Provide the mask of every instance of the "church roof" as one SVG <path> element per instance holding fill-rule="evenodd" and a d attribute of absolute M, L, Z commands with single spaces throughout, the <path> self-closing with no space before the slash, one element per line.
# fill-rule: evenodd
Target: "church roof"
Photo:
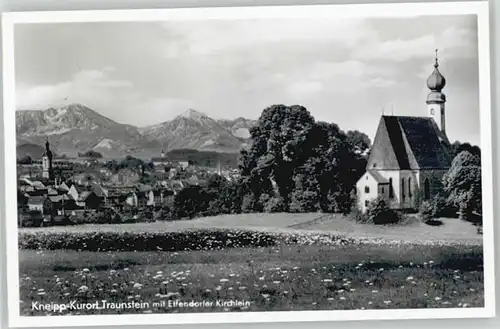
<path fill-rule="evenodd" d="M 450 151 L 450 144 L 445 135 L 441 132 L 432 118 L 424 117 L 396 116 L 382 116 L 379 125 L 371 151 L 367 166 L 367 170 L 374 169 L 396 169 L 400 170 L 417 169 L 444 169 L 449 168 L 451 164 Z"/>
<path fill-rule="evenodd" d="M 378 172 L 375 170 L 368 170 L 367 172 L 378 182 L 376 183 L 383 184 L 388 184 L 389 182 L 389 180 L 388 180 L 384 177 Z"/>

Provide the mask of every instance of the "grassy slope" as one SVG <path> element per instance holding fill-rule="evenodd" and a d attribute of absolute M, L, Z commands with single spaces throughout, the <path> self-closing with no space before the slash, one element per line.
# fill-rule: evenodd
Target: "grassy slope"
<path fill-rule="evenodd" d="M 65 231 L 74 232 L 97 231 L 101 232 L 108 231 L 156 232 L 163 231 L 180 231 L 188 229 L 219 228 L 250 229 L 272 231 L 298 231 L 312 233 L 318 232 L 357 237 L 379 238 L 391 240 L 404 240 L 417 243 L 424 242 L 439 242 L 443 241 L 454 242 L 463 242 L 477 244 L 482 244 L 482 236 L 476 233 L 476 228 L 469 223 L 456 219 L 442 219 L 443 225 L 439 226 L 430 226 L 422 223 L 415 218 L 412 218 L 402 225 L 380 226 L 357 223 L 338 214 L 322 214 L 318 213 L 296 214 L 280 214 L 253 214 L 225 215 L 189 220 L 166 222 L 128 224 L 92 225 L 82 225 L 70 227 L 24 228 L 19 230 L 21 234 L 25 232 L 55 232 Z"/>

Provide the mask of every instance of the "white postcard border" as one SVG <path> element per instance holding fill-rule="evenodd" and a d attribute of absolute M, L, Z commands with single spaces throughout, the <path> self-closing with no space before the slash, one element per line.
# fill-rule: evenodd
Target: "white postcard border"
<path fill-rule="evenodd" d="M 478 18 L 479 77 L 480 87 L 480 116 L 482 163 L 483 215 L 487 219 L 483 225 L 485 304 L 483 308 L 423 309 L 324 311 L 257 312 L 168 314 L 114 315 L 51 316 L 20 316 L 19 305 L 19 273 L 16 194 L 8 192 L 5 196 L 6 213 L 7 271 L 7 283 L 9 325 L 13 327 L 51 327 L 66 326 L 179 324 L 220 323 L 297 322 L 355 320 L 402 319 L 486 318 L 495 316 L 494 238 L 493 233 L 493 174 L 490 75 L 489 10 L 487 1 L 468 2 L 414 3 L 289 6 L 187 8 L 163 9 L 41 12 L 28 12 L 6 13 L 2 15 L 3 50 L 4 118 L 5 183 L 7 187 L 16 185 L 15 81 L 14 62 L 14 24 L 37 23 L 93 22 L 104 22 L 226 19 L 287 17 L 288 18 L 314 18 L 395 17 L 407 17 L 425 15 L 457 15 L 476 14 Z"/>

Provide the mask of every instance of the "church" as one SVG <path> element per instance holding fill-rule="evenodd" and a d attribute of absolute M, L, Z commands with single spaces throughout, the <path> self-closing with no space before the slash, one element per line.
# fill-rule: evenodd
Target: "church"
<path fill-rule="evenodd" d="M 436 55 L 433 71 L 427 80 L 427 85 L 430 90 L 426 100 L 427 108 L 427 116 L 423 117 L 382 115 L 380 119 L 372 147 L 368 159 L 365 173 L 358 181 L 356 185 L 356 191 L 359 209 L 365 212 L 370 201 L 380 196 L 384 198 L 391 209 L 416 209 L 418 199 L 422 200 L 433 198 L 442 188 L 442 177 L 449 169 L 451 165 L 451 146 L 446 133 L 446 96 L 442 91 L 446 84 L 446 80 L 439 70 L 439 63 Z"/>
<path fill-rule="evenodd" d="M 45 143 L 45 151 L 42 156 L 42 177 L 45 179 L 52 180 L 54 179 L 53 160 L 53 156 L 48 139 L 47 139 Z"/>

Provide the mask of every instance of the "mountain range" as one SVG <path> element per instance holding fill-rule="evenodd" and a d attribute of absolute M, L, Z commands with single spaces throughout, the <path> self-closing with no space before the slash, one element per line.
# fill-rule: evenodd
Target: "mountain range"
<path fill-rule="evenodd" d="M 99 152 L 106 157 L 122 157 L 128 154 L 145 157 L 158 156 L 162 150 L 167 151 L 175 149 L 192 149 L 196 150 L 235 153 L 249 145 L 250 129 L 257 121 L 243 118 L 239 118 L 232 120 L 217 120 L 195 110 L 189 110 L 177 116 L 173 120 L 146 127 L 138 127 L 131 125 L 118 123 L 81 104 L 72 104 L 66 106 L 51 108 L 41 111 L 16 111 L 16 120 L 18 158 L 29 149 L 33 156 L 38 157 L 40 152 L 36 145 L 43 146 L 47 137 L 54 152 L 59 155 L 75 156 L 79 153 L 91 150 Z"/>

